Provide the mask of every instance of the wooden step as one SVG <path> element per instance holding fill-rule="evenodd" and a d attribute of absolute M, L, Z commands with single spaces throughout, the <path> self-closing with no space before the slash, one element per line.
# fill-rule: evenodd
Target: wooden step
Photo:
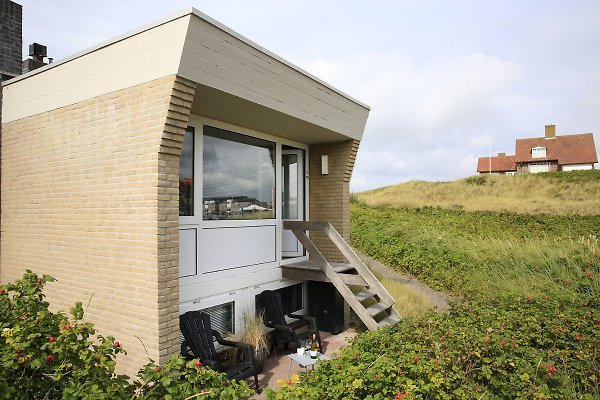
<path fill-rule="evenodd" d="M 377 295 L 376 291 L 366 290 L 355 294 L 355 296 L 357 299 L 357 300 L 361 302 L 365 300 L 373 297 Z"/>
<path fill-rule="evenodd" d="M 309 260 L 304 260 L 296 261 L 286 264 L 281 265 L 281 268 L 285 268 L 305 270 L 318 271 L 322 271 L 322 269 L 319 264 L 315 261 L 308 259 Z"/>
<path fill-rule="evenodd" d="M 368 285 L 364 278 L 362 276 L 353 274 L 346 274 L 340 273 L 342 274 L 338 274 L 339 277 L 343 283 L 347 285 L 362 286 L 366 286 Z"/>
<path fill-rule="evenodd" d="M 367 313 L 372 317 L 373 317 L 389 309 L 391 307 L 388 305 L 386 305 L 382 303 L 377 303 L 373 305 L 366 308 Z"/>
<path fill-rule="evenodd" d="M 303 260 L 281 265 L 281 268 L 283 277 L 291 279 L 300 279 L 324 282 L 331 282 L 324 272 L 318 262 L 311 260 Z M 354 270 L 353 266 L 347 263 L 330 263 L 335 272 L 339 274 Z M 350 276 L 347 280 L 349 285 L 365 285 L 364 280 L 355 274 L 346 274 Z"/>
<path fill-rule="evenodd" d="M 392 316 L 389 316 L 379 321 L 377 324 L 381 327 L 389 325 L 393 325 L 397 324 L 400 320 L 400 318 Z"/>
<path fill-rule="evenodd" d="M 327 222 L 303 221 L 283 221 L 283 229 L 291 230 L 310 255 L 311 259 L 294 262 L 280 266 L 283 278 L 291 278 L 329 282 L 333 284 L 369 330 L 375 330 L 382 326 L 398 323 L 400 317 L 393 305 L 395 301 L 368 268 L 331 224 Z M 346 259 L 347 263 L 336 263 L 328 261 L 306 233 L 310 231 L 321 231 L 328 237 Z"/>
<path fill-rule="evenodd" d="M 330 262 L 330 264 L 333 268 L 335 272 L 339 273 L 343 273 L 355 269 L 351 264 L 345 263 L 338 263 Z"/>

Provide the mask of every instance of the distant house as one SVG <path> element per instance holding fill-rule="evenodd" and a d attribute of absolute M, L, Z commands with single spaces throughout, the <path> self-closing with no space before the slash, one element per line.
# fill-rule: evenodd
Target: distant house
<path fill-rule="evenodd" d="M 516 163 L 516 159 L 514 155 L 507 156 L 505 153 L 498 153 L 498 156 L 492 157 L 479 157 L 478 162 L 477 172 L 481 174 L 485 173 L 500 174 L 512 175 L 516 174 L 517 170 Z"/>
<path fill-rule="evenodd" d="M 479 157 L 477 173 L 498 173 L 502 174 L 529 173 L 556 171 L 591 170 L 598 161 L 594 139 L 591 133 L 556 136 L 555 125 L 546 125 L 545 130 L 545 137 L 516 139 L 516 148 L 514 156 L 505 156 L 502 152 L 496 157 Z"/>

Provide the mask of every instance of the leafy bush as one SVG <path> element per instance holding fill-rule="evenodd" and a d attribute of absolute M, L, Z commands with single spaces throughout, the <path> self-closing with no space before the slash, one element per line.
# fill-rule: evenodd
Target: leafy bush
<path fill-rule="evenodd" d="M 488 180 L 486 175 L 474 175 L 476 176 L 471 176 L 464 179 L 464 182 L 468 185 L 478 186 L 482 186 L 488 184 L 493 185 L 494 182 L 492 180 Z"/>
<path fill-rule="evenodd" d="M 280 392 L 268 392 L 269 399 L 392 399 L 399 398 L 422 399 L 519 399 L 596 398 L 600 393 L 600 359 L 596 352 L 600 345 L 598 334 L 597 302 L 588 304 L 557 303 L 549 299 L 522 299 L 502 298 L 492 302 L 474 301 L 454 305 L 446 315 L 431 314 L 424 318 L 410 322 L 405 321 L 393 327 L 360 335 L 332 361 L 321 363 L 318 369 L 301 375 L 297 383 L 291 380 L 283 382 Z"/>
<path fill-rule="evenodd" d="M 20 280 L 0 286 L 0 392 L 3 398 L 26 399 L 182 399 L 203 393 L 203 398 L 214 399 L 233 399 L 248 398 L 253 392 L 245 382 L 229 382 L 224 375 L 205 368 L 194 361 L 186 362 L 179 356 L 173 356 L 164 367 L 160 367 L 151 362 L 140 370 L 137 381 L 132 382 L 128 376 L 115 374 L 115 355 L 126 352 L 113 337 L 97 334 L 92 323 L 82 322 L 84 311 L 80 302 L 71 309 L 71 317 L 49 311 L 49 303 L 44 300 L 43 286 L 54 279 L 47 275 L 40 276 L 28 270 Z"/>
<path fill-rule="evenodd" d="M 394 327 L 362 334 L 334 360 L 322 363 L 316 370 L 282 382 L 281 390 L 267 393 L 271 399 L 600 399 L 600 258 L 597 239 L 600 235 L 599 217 L 512 214 L 506 213 L 453 211 L 430 207 L 397 209 L 377 208 L 353 204 L 351 218 L 351 240 L 353 245 L 365 253 L 403 272 L 410 272 L 432 286 L 449 291 L 457 300 L 445 314 L 430 314 L 415 320 L 406 319 Z"/>
<path fill-rule="evenodd" d="M 560 171 L 548 172 L 539 174 L 540 178 L 550 180 L 556 182 L 565 182 L 585 185 L 587 184 L 600 183 L 600 170 L 580 170 L 578 171 Z"/>

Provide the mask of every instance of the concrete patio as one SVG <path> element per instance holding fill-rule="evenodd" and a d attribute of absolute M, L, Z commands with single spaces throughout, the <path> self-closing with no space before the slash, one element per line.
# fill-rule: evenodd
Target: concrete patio
<path fill-rule="evenodd" d="M 252 396 L 253 400 L 267 399 L 264 393 L 264 388 L 278 389 L 280 385 L 276 384 L 278 379 L 284 379 L 288 377 L 288 370 L 290 375 L 296 374 L 304 370 L 298 363 L 292 361 L 286 355 L 296 350 L 290 347 L 286 351 L 280 346 L 276 353 L 267 359 L 263 372 L 258 376 L 260 388 L 263 392 L 259 395 Z M 325 332 L 320 332 L 324 352 L 327 356 L 331 357 L 341 348 L 348 344 L 349 340 L 357 335 L 356 331 L 349 329 L 335 335 Z M 247 380 L 252 387 L 254 387 L 254 380 Z"/>

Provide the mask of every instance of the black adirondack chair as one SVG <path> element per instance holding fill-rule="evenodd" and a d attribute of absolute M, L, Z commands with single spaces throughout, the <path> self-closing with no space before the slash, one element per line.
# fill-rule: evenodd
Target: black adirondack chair
<path fill-rule="evenodd" d="M 294 342 L 296 347 L 300 347 L 302 341 L 312 337 L 315 333 L 317 339 L 320 353 L 323 353 L 321 341 L 316 319 L 312 316 L 292 314 L 287 312 L 284 308 L 280 293 L 270 290 L 266 290 L 261 293 L 262 302 L 265 308 L 264 313 L 264 324 L 268 327 L 275 329 L 274 339 L 271 343 L 271 353 L 280 343 L 284 343 L 284 347 L 286 350 L 290 342 Z M 285 316 L 295 320 L 288 323 Z"/>
<path fill-rule="evenodd" d="M 197 311 L 190 311 L 180 316 L 180 328 L 184 338 L 181 348 L 181 353 L 187 360 L 199 358 L 203 365 L 217 371 L 225 373 L 228 379 L 242 380 L 254 375 L 256 388 L 257 392 L 260 393 L 257 374 L 261 371 L 255 359 L 255 348 L 249 344 L 225 340 L 218 331 L 212 329 L 209 315 L 203 312 Z M 229 367 L 224 366 L 220 360 L 214 345 L 213 337 L 216 338 L 218 343 L 224 346 L 233 347 L 239 350 L 243 356 L 242 361 L 235 364 Z"/>

